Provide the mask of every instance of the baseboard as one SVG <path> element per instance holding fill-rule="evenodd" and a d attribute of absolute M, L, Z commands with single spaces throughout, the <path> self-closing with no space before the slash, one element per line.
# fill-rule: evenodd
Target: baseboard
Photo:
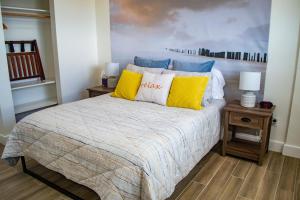
<path fill-rule="evenodd" d="M 270 140 L 269 143 L 269 150 L 276 152 L 278 152 L 282 153 L 284 144 L 284 142 L 275 140 Z"/>
<path fill-rule="evenodd" d="M 8 137 L 8 135 L 4 134 L 0 134 L 0 143 L 4 145 L 5 145 Z"/>
<path fill-rule="evenodd" d="M 296 146 L 287 144 L 285 144 L 283 148 L 283 155 L 289 156 L 292 157 L 300 158 L 300 146 Z"/>

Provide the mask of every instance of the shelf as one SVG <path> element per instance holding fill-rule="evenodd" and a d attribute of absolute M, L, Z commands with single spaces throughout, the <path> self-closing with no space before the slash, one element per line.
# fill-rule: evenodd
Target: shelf
<path fill-rule="evenodd" d="M 48 10 L 38 9 L 27 8 L 15 7 L 5 6 L 1 6 L 2 14 L 3 16 L 18 17 L 27 17 L 40 18 L 45 19 L 50 18 L 50 13 Z"/>
<path fill-rule="evenodd" d="M 45 80 L 43 81 L 37 80 L 33 81 L 30 81 L 14 83 L 11 83 L 11 87 L 12 91 L 24 89 L 29 88 L 42 86 L 47 85 L 53 84 L 57 83 L 53 80 Z"/>
<path fill-rule="evenodd" d="M 254 142 L 258 142 L 256 143 L 260 142 L 261 138 L 260 136 L 253 135 L 245 133 L 236 133 L 236 138 L 250 141 Z"/>
<path fill-rule="evenodd" d="M 44 14 L 33 13 L 17 12 L 13 12 L 3 11 L 2 14 L 3 16 L 16 17 L 29 17 L 36 18 L 45 19 L 50 18 L 50 15 Z"/>
<path fill-rule="evenodd" d="M 27 103 L 25 104 L 15 106 L 15 114 L 19 114 L 24 112 L 31 111 L 37 109 L 46 107 L 56 105 L 58 104 L 58 102 L 56 98 L 50 98 L 52 99 L 47 99 L 40 101 Z"/>
<path fill-rule="evenodd" d="M 20 11 L 35 12 L 45 13 L 49 13 L 49 10 L 42 9 L 26 8 L 21 7 L 5 6 L 1 6 L 1 9 L 10 10 Z"/>
<path fill-rule="evenodd" d="M 260 143 L 248 141 L 241 139 L 235 138 L 227 143 L 226 153 L 237 156 L 242 157 L 246 157 L 249 159 L 254 160 L 258 160 L 259 155 L 260 151 Z"/>

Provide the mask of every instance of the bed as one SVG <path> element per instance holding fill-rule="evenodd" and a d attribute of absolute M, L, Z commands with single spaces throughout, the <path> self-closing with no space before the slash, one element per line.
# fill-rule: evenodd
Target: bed
<path fill-rule="evenodd" d="M 14 165 L 19 156 L 29 156 L 44 166 L 62 174 L 67 178 L 90 188 L 96 192 L 102 200 L 121 199 L 163 200 L 170 196 L 173 192 L 177 183 L 181 181 L 190 171 L 211 149 L 220 140 L 220 115 L 225 100 L 215 100 L 208 106 L 200 111 L 178 108 L 172 108 L 151 103 L 123 100 L 125 99 L 113 98 L 108 94 L 97 97 L 57 106 L 37 112 L 21 120 L 14 128 L 8 140 L 1 158 Z"/>

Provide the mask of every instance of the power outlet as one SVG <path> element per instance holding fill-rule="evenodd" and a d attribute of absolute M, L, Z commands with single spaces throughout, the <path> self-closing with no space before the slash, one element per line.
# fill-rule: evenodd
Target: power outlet
<path fill-rule="evenodd" d="M 272 126 L 277 127 L 278 122 L 277 118 L 274 117 L 272 120 Z"/>

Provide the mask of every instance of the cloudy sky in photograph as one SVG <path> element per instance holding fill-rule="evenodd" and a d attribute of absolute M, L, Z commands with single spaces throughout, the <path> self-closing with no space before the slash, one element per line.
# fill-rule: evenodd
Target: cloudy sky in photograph
<path fill-rule="evenodd" d="M 267 52 L 271 0 L 110 0 L 111 12 L 111 21 L 113 52 L 116 47 L 118 51 L 144 48 L 153 51 L 164 48 L 196 48 L 200 47 L 208 48 L 214 51 L 242 51 Z"/>

